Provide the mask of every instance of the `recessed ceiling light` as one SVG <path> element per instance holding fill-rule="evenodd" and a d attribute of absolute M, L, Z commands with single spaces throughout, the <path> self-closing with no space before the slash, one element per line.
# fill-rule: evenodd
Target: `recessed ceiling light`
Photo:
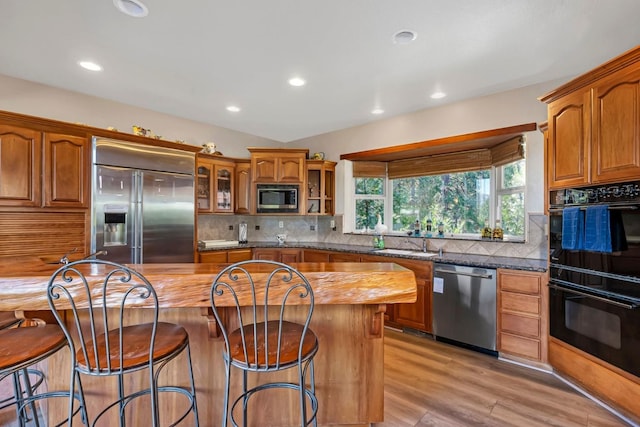
<path fill-rule="evenodd" d="M 233 105 L 232 105 L 230 105 L 226 107 L 227 111 L 232 112 L 238 112 L 242 110 L 237 106 Z"/>
<path fill-rule="evenodd" d="M 112 0 L 117 9 L 129 16 L 139 18 L 144 17 L 148 15 L 148 10 L 147 6 L 143 4 L 140 0 Z"/>
<path fill-rule="evenodd" d="M 288 83 L 292 86 L 298 87 L 303 86 L 307 83 L 306 82 L 304 79 L 298 77 L 294 77 L 294 78 L 289 79 Z"/>
<path fill-rule="evenodd" d="M 78 64 L 83 68 L 87 70 L 94 71 L 101 71 L 102 67 L 98 64 L 94 62 L 90 61 L 79 61 Z"/>
<path fill-rule="evenodd" d="M 384 110 L 380 108 L 376 108 L 371 111 L 371 114 L 378 115 L 383 114 L 384 112 Z"/>
<path fill-rule="evenodd" d="M 440 99 L 446 97 L 446 94 L 443 92 L 437 91 L 439 92 L 434 92 L 430 97 L 433 99 Z"/>
<path fill-rule="evenodd" d="M 417 33 L 411 30 L 402 30 L 397 32 L 393 35 L 393 39 L 394 43 L 399 44 L 408 44 L 415 40 L 417 37 Z"/>

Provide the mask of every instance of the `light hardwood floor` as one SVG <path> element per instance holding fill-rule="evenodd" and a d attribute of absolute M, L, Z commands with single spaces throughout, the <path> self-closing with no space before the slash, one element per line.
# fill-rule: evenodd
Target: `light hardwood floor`
<path fill-rule="evenodd" d="M 373 425 L 377 427 L 470 426 L 581 426 L 598 427 L 629 426 L 625 422 L 549 373 L 531 369 L 500 360 L 491 356 L 435 341 L 429 337 L 416 336 L 386 329 L 384 365 L 385 371 L 385 422 Z"/>

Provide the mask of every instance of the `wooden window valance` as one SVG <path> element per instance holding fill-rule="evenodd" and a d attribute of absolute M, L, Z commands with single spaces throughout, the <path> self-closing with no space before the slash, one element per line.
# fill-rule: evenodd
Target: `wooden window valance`
<path fill-rule="evenodd" d="M 504 142 L 490 149 L 491 150 L 492 164 L 494 166 L 499 166 L 513 162 L 524 158 L 525 156 L 524 137 L 520 136 Z"/>
<path fill-rule="evenodd" d="M 380 178 L 384 178 L 387 174 L 387 162 L 367 161 L 357 161 L 353 163 L 353 176 L 355 177 Z"/>
<path fill-rule="evenodd" d="M 388 166 L 388 175 L 389 179 L 416 177 L 417 176 L 438 175 L 448 173 L 464 172 L 489 168 L 491 165 L 491 152 L 487 149 L 480 149 L 456 153 L 437 155 L 413 159 L 401 160 L 390 162 Z"/>
<path fill-rule="evenodd" d="M 403 160 L 392 161 L 388 163 L 388 177 L 392 179 L 445 174 L 487 169 L 493 166 L 499 166 L 524 158 L 523 137 L 518 136 L 491 148 L 465 151 Z"/>

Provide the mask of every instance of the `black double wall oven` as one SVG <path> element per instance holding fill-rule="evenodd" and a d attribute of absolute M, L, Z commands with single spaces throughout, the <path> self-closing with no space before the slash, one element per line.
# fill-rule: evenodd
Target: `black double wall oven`
<path fill-rule="evenodd" d="M 629 373 L 640 377 L 640 181 L 620 184 L 551 191 L 549 210 L 550 252 L 549 307 L 550 335 Z"/>

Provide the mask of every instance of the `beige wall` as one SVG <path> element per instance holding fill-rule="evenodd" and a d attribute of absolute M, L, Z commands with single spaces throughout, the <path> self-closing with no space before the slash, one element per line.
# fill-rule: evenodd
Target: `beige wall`
<path fill-rule="evenodd" d="M 114 127 L 124 132 L 131 132 L 131 125 L 137 125 L 150 129 L 157 135 L 161 135 L 163 139 L 174 140 L 179 139 L 193 145 L 199 146 L 208 141 L 216 142 L 218 150 L 226 156 L 248 158 L 249 154 L 245 147 L 256 146 L 267 146 L 282 147 L 281 143 L 268 139 L 220 127 L 214 126 L 103 99 L 0 75 L 0 110 L 8 111 L 74 123 L 82 123 L 101 128 Z"/>
<path fill-rule="evenodd" d="M 536 99 L 564 82 L 555 81 L 423 110 L 400 116 L 383 119 L 364 125 L 303 139 L 286 144 L 287 147 L 309 148 L 311 153 L 319 151 L 325 152 L 327 159 L 337 161 L 341 154 L 498 128 L 533 122 L 538 123 L 546 120 L 546 105 Z M 225 156 L 249 158 L 246 147 L 255 146 L 284 147 L 279 142 L 224 128 L 197 122 L 103 99 L 0 75 L 0 109 L 9 111 L 105 128 L 111 126 L 126 132 L 135 124 L 149 129 L 168 140 L 182 139 L 190 144 L 198 146 L 207 141 L 214 141 Z M 543 146 L 540 131 L 527 133 L 527 212 L 543 212 Z M 337 182 L 338 200 L 344 192 L 344 179 Z M 342 178 L 344 165 L 339 165 L 337 177 Z M 339 201 L 337 205 L 340 214 L 342 205 Z"/>
<path fill-rule="evenodd" d="M 536 99 L 564 82 L 554 81 L 442 106 L 423 110 L 400 116 L 383 119 L 364 125 L 299 140 L 289 144 L 309 148 L 311 152 L 323 151 L 328 160 L 338 161 L 341 154 L 428 140 L 529 123 L 539 123 L 547 120 L 546 105 Z M 527 212 L 543 212 L 544 188 L 543 174 L 544 166 L 544 155 L 543 138 L 539 131 L 527 133 Z M 337 191 L 344 191 L 346 183 L 338 184 Z M 340 205 L 338 211 L 343 212 Z"/>

